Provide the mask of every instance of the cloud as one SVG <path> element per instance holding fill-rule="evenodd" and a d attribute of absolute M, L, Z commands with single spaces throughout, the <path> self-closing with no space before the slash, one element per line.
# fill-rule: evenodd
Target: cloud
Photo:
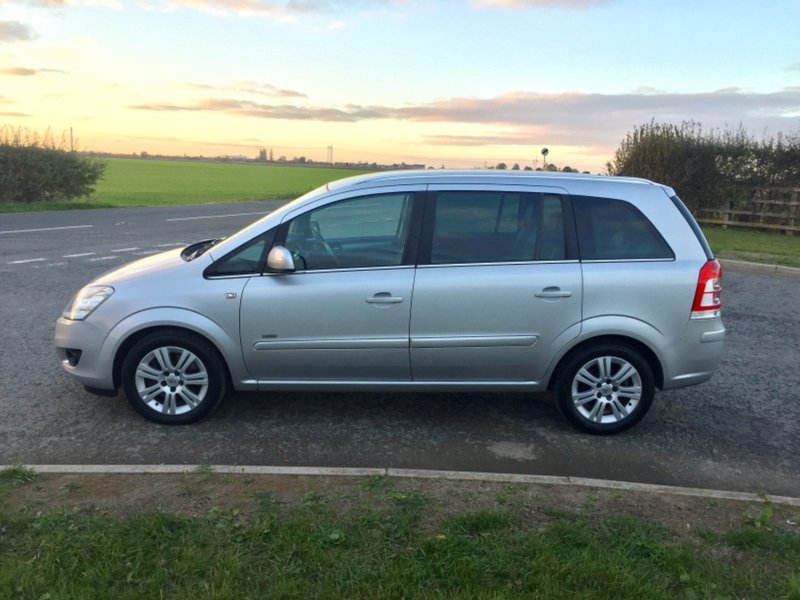
<path fill-rule="evenodd" d="M 18 112 L 14 111 L 4 111 L 0 110 L 0 116 L 5 117 L 30 117 L 31 115 L 27 113 Z M 14 104 L 14 101 L 4 96 L 0 96 L 0 104 L 6 104 L 4 105 Z"/>
<path fill-rule="evenodd" d="M 427 144 L 449 146 L 469 146 L 473 147 L 488 146 L 529 145 L 534 138 L 542 132 L 528 131 L 509 131 L 505 133 L 499 132 L 491 134 L 481 135 L 425 135 L 424 140 Z"/>
<path fill-rule="evenodd" d="M 604 94 L 512 92 L 490 98 L 453 98 L 415 105 L 387 106 L 349 104 L 339 108 L 265 104 L 239 99 L 207 99 L 191 105 L 147 104 L 133 107 L 148 110 L 203 110 L 231 112 L 273 119 L 307 119 L 350 122 L 373 119 L 388 119 L 423 122 L 464 123 L 512 126 L 540 126 L 562 123 L 569 119 L 595 125 L 602 121 L 637 123 L 662 118 L 680 118 L 701 120 L 705 117 L 720 115 L 761 116 L 779 116 L 800 111 L 800 90 L 793 88 L 767 94 L 749 94 L 734 88 L 705 93 L 685 94 L 654 93 Z"/>
<path fill-rule="evenodd" d="M 0 6 L 7 4 L 20 4 L 24 6 L 36 8 L 61 8 L 71 6 L 96 6 L 120 9 L 122 5 L 120 0 L 0 0 Z"/>
<path fill-rule="evenodd" d="M 21 76 L 32 76 L 36 75 L 37 71 L 33 69 L 13 67 L 8 68 L 0 68 L 0 75 Z"/>
<path fill-rule="evenodd" d="M 164 10 L 191 9 L 218 15 L 243 14 L 269 17 L 281 20 L 293 20 L 302 15 L 319 15 L 334 14 L 359 10 L 376 8 L 376 4 L 391 6 L 403 0 L 386 0 L 377 3 L 369 0 L 347 0 L 343 1 L 335 0 L 155 0 L 155 5 Z"/>
<path fill-rule="evenodd" d="M 175 112 L 194 111 L 205 110 L 200 107 L 193 107 L 162 103 L 154 103 L 152 104 L 143 104 L 131 105 L 127 108 L 138 110 L 142 110 L 158 112 Z"/>
<path fill-rule="evenodd" d="M 585 10 L 609 4 L 612 0 L 472 0 L 471 4 L 478 8 L 509 9 L 542 9 Z"/>
<path fill-rule="evenodd" d="M 304 15 L 333 15 L 367 11 L 372 12 L 401 8 L 410 3 L 419 2 L 419 0 L 139 0 L 139 5 L 152 10 L 170 11 L 179 10 L 194 10 L 220 16 L 239 15 L 250 15 L 271 18 L 281 21 L 293 21 Z M 541 9 L 586 10 L 606 5 L 619 0 L 457 0 L 457 3 L 478 9 L 512 10 Z M 123 8 L 123 0 L 0 0 L 0 6 L 11 4 L 21 4 L 25 6 L 41 8 L 59 8 L 75 6 L 89 6 L 119 9 Z M 342 21 L 334 21 L 328 28 L 334 30 L 342 27 Z"/>
<path fill-rule="evenodd" d="M 290 12 L 281 3 L 270 0 L 162 0 L 156 3 L 159 7 L 165 10 L 190 9 L 223 16 L 231 14 L 241 14 L 270 17 L 280 20 L 290 19 Z"/>
<path fill-rule="evenodd" d="M 31 26 L 17 21 L 12 21 L 0 20 L 0 42 L 30 41 L 36 38 L 37 36 Z"/>
<path fill-rule="evenodd" d="M 218 112 L 234 116 L 274 120 L 349 123 L 373 120 L 392 120 L 426 124 L 431 128 L 439 126 L 467 125 L 473 128 L 460 135 L 428 133 L 424 140 L 431 144 L 456 146 L 527 145 L 537 140 L 548 143 L 607 150 L 636 126 L 654 120 L 664 122 L 698 121 L 708 128 L 721 128 L 727 125 L 741 123 L 752 131 L 772 130 L 777 131 L 796 130 L 800 124 L 800 89 L 790 88 L 767 94 L 752 94 L 733 88 L 694 94 L 646 93 L 604 94 L 513 92 L 489 98 L 451 98 L 413 105 L 389 106 L 350 104 L 342 106 L 271 104 L 239 99 L 207 99 L 189 104 L 141 104 L 130 107 L 139 110 L 179 112 Z"/>
<path fill-rule="evenodd" d="M 183 86 L 192 89 L 211 91 L 232 91 L 268 97 L 279 98 L 307 98 L 307 94 L 292 90 L 281 89 L 271 84 L 261 83 L 251 80 L 243 80 L 231 82 L 227 84 L 217 86 L 215 85 L 195 83 L 187 83 Z"/>
<path fill-rule="evenodd" d="M 789 71 L 800 71 L 800 62 L 799 62 L 788 66 L 787 69 Z"/>
<path fill-rule="evenodd" d="M 30 7 L 39 8 L 43 7 L 45 8 L 60 7 L 68 5 L 68 0 L 0 0 L 0 5 L 19 4 Z"/>
<path fill-rule="evenodd" d="M 0 75 L 17 76 L 21 76 L 26 77 L 47 74 L 65 74 L 65 71 L 57 69 L 37 69 L 17 67 L 9 67 L 5 68 L 0 68 Z"/>
<path fill-rule="evenodd" d="M 162 112 L 208 111 L 213 112 L 223 112 L 235 115 L 277 120 L 307 120 L 331 122 L 355 122 L 371 117 L 359 110 L 344 110 L 335 108 L 319 107 L 305 107 L 290 105 L 268 105 L 251 101 L 230 99 L 206 99 L 192 105 L 180 105 L 163 103 L 143 104 L 135 105 L 128 107 L 135 109 Z"/>

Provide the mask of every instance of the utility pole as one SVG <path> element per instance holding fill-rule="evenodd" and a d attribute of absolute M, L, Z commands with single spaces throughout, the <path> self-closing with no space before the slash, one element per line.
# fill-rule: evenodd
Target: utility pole
<path fill-rule="evenodd" d="M 73 130 L 73 129 L 74 128 L 70 127 L 70 148 L 71 152 L 74 152 Z"/>
<path fill-rule="evenodd" d="M 332 167 L 334 163 L 333 160 L 333 146 L 331 145 L 330 144 L 327 148 L 328 163 L 329 163 Z"/>

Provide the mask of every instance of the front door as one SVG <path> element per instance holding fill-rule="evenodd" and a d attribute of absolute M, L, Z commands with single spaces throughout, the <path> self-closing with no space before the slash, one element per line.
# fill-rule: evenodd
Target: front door
<path fill-rule="evenodd" d="M 413 192 L 389 192 L 342 199 L 293 216 L 285 227 L 285 240 L 279 240 L 294 256 L 296 273 L 270 274 L 250 279 L 243 293 L 241 307 L 241 336 L 245 361 L 251 374 L 263 383 L 310 381 L 410 381 L 409 324 L 414 275 L 414 266 L 407 263 L 406 246 L 411 218 Z"/>

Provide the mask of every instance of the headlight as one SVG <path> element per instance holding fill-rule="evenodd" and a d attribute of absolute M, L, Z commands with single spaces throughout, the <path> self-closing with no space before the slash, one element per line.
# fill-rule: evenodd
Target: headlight
<path fill-rule="evenodd" d="M 87 286 L 80 290 L 72 301 L 63 312 L 62 316 L 67 319 L 74 320 L 84 320 L 101 304 L 114 293 L 114 288 L 107 286 Z"/>

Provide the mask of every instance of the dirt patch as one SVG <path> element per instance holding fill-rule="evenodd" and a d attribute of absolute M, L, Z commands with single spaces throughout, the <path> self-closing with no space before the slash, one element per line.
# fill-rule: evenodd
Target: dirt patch
<path fill-rule="evenodd" d="M 725 531 L 745 525 L 767 525 L 800 533 L 800 508 L 766 503 L 708 499 L 660 493 L 599 489 L 574 486 L 374 477 L 344 477 L 226 474 L 190 472 L 183 474 L 76 475 L 72 474 L 39 475 L 33 481 L 11 489 L 6 499 L 7 509 L 35 514 L 61 509 L 88 510 L 111 516 L 122 517 L 159 512 L 195 517 L 206 515 L 211 511 L 234 511 L 244 519 L 254 513 L 266 497 L 281 511 L 315 503 L 322 504 L 336 512 L 347 512 L 354 507 L 379 509 L 394 502 L 412 500 L 426 502 L 432 509 L 425 511 L 422 526 L 435 531 L 448 516 L 487 510 L 504 510 L 519 514 L 535 523 L 546 524 L 565 513 L 595 517 L 626 516 L 661 524 L 680 538 L 699 530 Z"/>

